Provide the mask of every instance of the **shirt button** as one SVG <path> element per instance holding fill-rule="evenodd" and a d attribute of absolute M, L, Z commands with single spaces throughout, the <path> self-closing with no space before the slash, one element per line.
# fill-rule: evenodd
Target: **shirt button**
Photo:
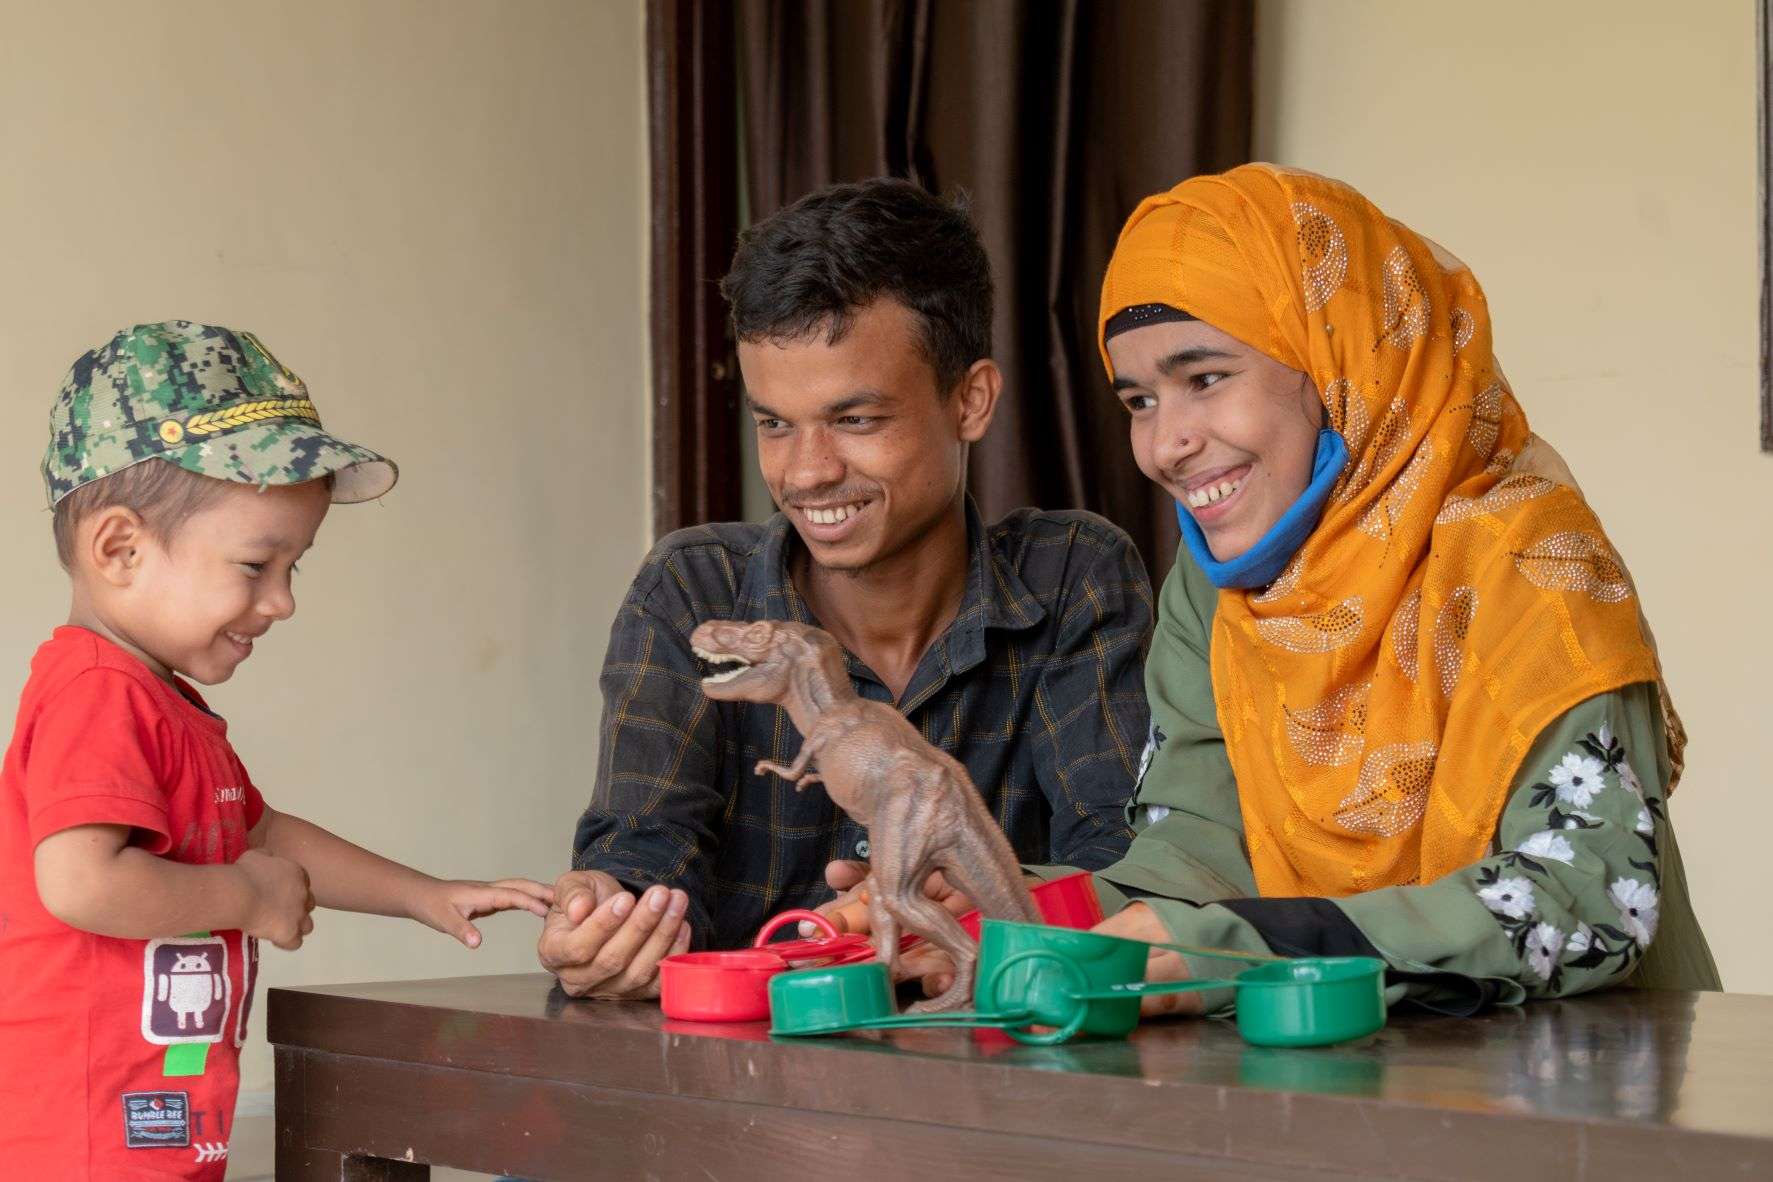
<path fill-rule="evenodd" d="M 855 848 L 856 855 L 862 859 L 867 859 L 870 855 L 871 847 L 869 842 L 865 837 L 857 841 Z"/>

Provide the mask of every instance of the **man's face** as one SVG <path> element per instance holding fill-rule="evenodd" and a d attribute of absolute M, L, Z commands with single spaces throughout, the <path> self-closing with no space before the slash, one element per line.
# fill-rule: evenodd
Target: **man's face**
<path fill-rule="evenodd" d="M 159 664 L 208 686 L 227 681 L 272 624 L 290 617 L 295 609 L 292 581 L 297 559 L 309 548 L 329 508 L 332 495 L 323 479 L 291 486 L 257 487 L 231 484 L 219 499 L 184 522 L 167 543 L 149 539 L 141 551 L 139 570 L 118 600 L 112 623 L 128 641 Z"/>
<path fill-rule="evenodd" d="M 977 363 L 955 391 L 940 391 L 919 339 L 917 316 L 897 301 L 883 298 L 854 312 L 848 332 L 835 344 L 827 343 L 823 329 L 794 342 L 740 342 L 738 356 L 756 429 L 761 472 L 776 503 L 788 516 L 816 563 L 828 569 L 857 572 L 889 558 L 921 538 L 962 496 L 967 444 L 983 436 L 995 397 L 995 369 L 991 368 L 991 394 L 981 411 L 975 387 L 985 361 Z"/>
<path fill-rule="evenodd" d="M 1229 561 L 1248 551 L 1302 494 L 1309 483 L 1324 408 L 1308 378 L 1202 321 L 1157 323 L 1117 334 L 1107 342 L 1116 393 L 1129 414 L 1132 451 L 1142 473 L 1160 485 L 1192 515 L 1216 560 Z"/>

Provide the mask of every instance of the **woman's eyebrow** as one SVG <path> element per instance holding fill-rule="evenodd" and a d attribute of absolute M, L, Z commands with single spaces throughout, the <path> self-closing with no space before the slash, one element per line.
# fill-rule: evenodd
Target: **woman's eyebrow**
<path fill-rule="evenodd" d="M 1235 360 L 1235 355 L 1225 351 L 1204 347 L 1195 347 L 1178 351 L 1168 355 L 1158 361 L 1156 367 L 1161 374 L 1169 376 L 1177 369 L 1209 360 Z"/>
<path fill-rule="evenodd" d="M 1202 346 L 1179 350 L 1160 359 L 1156 364 L 1156 369 L 1162 376 L 1169 377 L 1177 370 L 1187 366 L 1210 360 L 1236 360 L 1235 354 Z M 1134 379 L 1116 376 L 1112 382 L 1112 388 L 1117 391 L 1138 387 L 1142 384 Z"/>

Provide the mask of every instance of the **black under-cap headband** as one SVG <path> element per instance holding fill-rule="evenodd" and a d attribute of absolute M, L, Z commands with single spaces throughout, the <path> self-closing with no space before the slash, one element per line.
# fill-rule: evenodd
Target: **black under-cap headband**
<path fill-rule="evenodd" d="M 1104 329 L 1104 340 L 1110 339 L 1122 332 L 1154 324 L 1170 322 L 1193 321 L 1196 317 L 1182 310 L 1163 303 L 1147 303 L 1126 308 L 1110 317 Z"/>

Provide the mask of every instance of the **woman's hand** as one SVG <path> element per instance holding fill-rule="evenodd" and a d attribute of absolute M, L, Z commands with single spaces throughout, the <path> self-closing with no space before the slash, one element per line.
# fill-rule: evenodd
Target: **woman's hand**
<path fill-rule="evenodd" d="M 454 937 L 469 948 L 477 948 L 483 939 L 471 920 L 507 910 L 525 910 L 539 917 L 546 917 L 554 897 L 552 887 L 528 879 L 513 878 L 492 882 L 431 880 L 418 889 L 411 901 L 410 914 L 412 918 L 440 932 Z"/>
<path fill-rule="evenodd" d="M 899 959 L 894 975 L 897 980 L 919 978 L 925 996 L 935 997 L 946 991 L 953 982 L 954 968 L 949 956 L 926 943 Z M 1091 929 L 1103 934 L 1151 943 L 1168 942 L 1170 934 L 1151 908 L 1142 903 L 1135 903 Z M 1141 1014 L 1148 1017 L 1170 1014 L 1198 1015 L 1205 1011 L 1199 992 L 1149 995 L 1141 999 Z M 1182 954 L 1154 948 L 1148 958 L 1145 980 L 1151 982 L 1188 980 L 1190 976 Z"/>
<path fill-rule="evenodd" d="M 1152 943 L 1169 942 L 1170 934 L 1154 911 L 1142 902 L 1136 902 L 1091 929 L 1098 933 Z M 1141 1001 L 1141 1015 L 1147 1017 L 1171 1014 L 1199 1015 L 1205 1011 L 1200 991 L 1145 996 Z M 1146 982 L 1186 981 L 1190 976 L 1182 954 L 1154 947 L 1149 954 L 1145 977 Z"/>

